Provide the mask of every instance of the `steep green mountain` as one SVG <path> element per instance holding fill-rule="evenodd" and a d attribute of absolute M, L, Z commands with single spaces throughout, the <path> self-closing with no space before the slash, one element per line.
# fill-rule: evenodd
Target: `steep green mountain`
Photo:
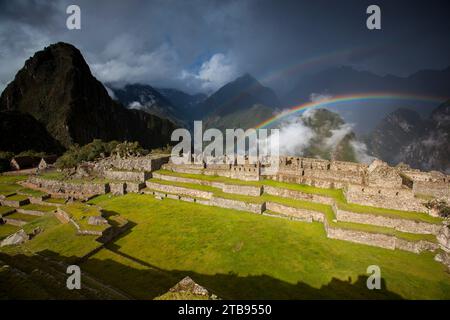
<path fill-rule="evenodd" d="M 6 112 L 0 112 L 0 151 L 9 151 L 17 154 L 23 151 L 32 150 L 43 151 L 50 154 L 61 152 L 63 149 L 59 142 L 54 139 L 47 131 L 44 126 L 30 115 L 14 112 L 4 111 Z"/>
<path fill-rule="evenodd" d="M 223 86 L 199 105 L 196 108 L 196 118 L 204 120 L 206 127 L 212 127 L 221 129 L 228 128 L 241 128 L 246 129 L 254 126 L 266 119 L 272 116 L 273 112 L 281 105 L 275 93 L 270 89 L 261 85 L 258 81 L 249 74 L 246 74 Z"/>
<path fill-rule="evenodd" d="M 308 147 L 304 150 L 303 155 L 309 157 L 315 157 L 325 159 L 345 161 L 352 161 L 357 162 L 358 158 L 356 152 L 352 143 L 356 141 L 356 137 L 351 128 L 338 114 L 325 109 L 319 109 L 302 116 L 302 121 L 305 126 L 313 131 L 313 134 Z"/>
<path fill-rule="evenodd" d="M 0 110 L 16 111 L 30 115 L 43 124 L 51 136 L 65 147 L 69 146 L 74 143 L 85 144 L 97 138 L 107 141 L 112 140 L 120 140 L 139 141 L 146 149 L 168 144 L 174 125 L 171 121 L 137 110 L 128 110 L 110 98 L 104 86 L 92 75 L 88 66 L 79 50 L 72 45 L 60 42 L 45 48 L 26 61 L 25 65 L 17 74 L 14 80 L 9 84 L 0 97 Z"/>

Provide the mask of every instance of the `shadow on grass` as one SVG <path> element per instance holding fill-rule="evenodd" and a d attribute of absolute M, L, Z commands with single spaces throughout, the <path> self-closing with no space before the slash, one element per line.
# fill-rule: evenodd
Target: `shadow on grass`
<path fill-rule="evenodd" d="M 318 288 L 314 288 L 306 283 L 300 282 L 293 284 L 265 275 L 257 275 L 241 276 L 235 273 L 207 275 L 189 271 L 171 270 L 164 270 L 119 252 L 114 247 L 106 250 L 113 249 L 119 260 L 124 259 L 130 266 L 111 259 L 102 260 L 92 257 L 83 261 L 80 266 L 82 271 L 97 279 L 101 282 L 119 290 L 136 299 L 152 299 L 165 293 L 184 277 L 189 276 L 196 282 L 218 296 L 223 299 L 403 299 L 400 295 L 388 290 L 386 281 L 382 278 L 380 290 L 369 290 L 366 285 L 367 275 L 359 275 L 355 281 L 332 278 L 330 282 Z M 12 264 L 19 261 L 22 266 L 17 266 L 18 269 L 26 269 L 24 265 L 33 265 L 32 259 L 38 258 L 21 254 L 12 256 L 0 253 L 0 260 Z M 54 252 L 46 250 L 38 253 L 55 261 L 69 260 L 75 261 L 77 257 L 62 257 Z M 46 277 L 42 277 L 43 283 L 39 283 L 39 279 L 32 279 L 36 284 L 44 288 L 48 285 L 45 281 Z M 66 291 L 65 282 L 63 282 L 60 289 Z M 17 284 L 10 284 L 6 287 L 13 287 Z M 58 299 L 61 295 L 54 297 Z"/>

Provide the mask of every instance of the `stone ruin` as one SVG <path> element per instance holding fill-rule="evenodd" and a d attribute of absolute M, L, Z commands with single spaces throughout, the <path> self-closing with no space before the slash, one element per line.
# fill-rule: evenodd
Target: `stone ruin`
<path fill-rule="evenodd" d="M 250 163 L 247 158 L 239 163 L 235 160 L 233 164 L 226 161 L 206 161 L 197 157 L 192 157 L 192 164 L 176 164 L 171 161 L 163 168 L 174 169 L 179 172 L 220 176 L 249 181 L 257 181 L 263 179 L 269 179 L 284 182 L 303 184 L 317 187 L 343 189 L 348 202 L 358 204 L 398 210 L 425 212 L 434 215 L 438 215 L 424 205 L 427 197 L 439 198 L 450 204 L 450 176 L 437 172 L 424 172 L 412 169 L 407 165 L 392 167 L 380 160 L 376 159 L 370 165 L 348 162 L 296 157 L 281 156 L 277 159 L 264 162 Z M 273 161 L 279 161 L 275 167 Z"/>

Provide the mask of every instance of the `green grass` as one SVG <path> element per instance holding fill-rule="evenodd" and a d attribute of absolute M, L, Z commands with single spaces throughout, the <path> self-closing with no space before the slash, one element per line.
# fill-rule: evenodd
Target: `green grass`
<path fill-rule="evenodd" d="M 42 229 L 44 231 L 48 229 L 52 228 L 60 224 L 58 220 L 55 218 L 53 214 L 48 213 L 43 216 L 37 217 L 33 220 L 24 225 L 23 228 L 27 233 L 31 233 L 34 229 L 38 227 Z"/>
<path fill-rule="evenodd" d="M 167 199 L 160 201 L 149 195 L 130 194 L 122 197 L 100 196 L 90 201 L 110 211 L 116 212 L 137 225 L 128 233 L 114 242 L 109 250 L 102 250 L 86 261 L 81 268 L 138 298 L 154 298 L 163 294 L 172 286 L 187 275 L 219 296 L 226 299 L 247 299 L 348 298 L 393 297 L 388 293 L 368 291 L 365 286 L 365 281 L 355 281 L 361 276 L 366 275 L 368 265 L 380 265 L 387 290 L 404 298 L 450 299 L 450 276 L 443 265 L 433 260 L 433 253 L 415 254 L 398 250 L 389 250 L 326 238 L 323 225 L 319 223 L 304 223 Z M 345 282 L 351 277 L 350 283 Z"/>
<path fill-rule="evenodd" d="M 2 240 L 12 234 L 20 230 L 20 227 L 6 224 L 2 224 L 4 225 L 0 225 L 0 240 Z"/>
<path fill-rule="evenodd" d="M 345 229 L 357 230 L 375 233 L 379 233 L 396 236 L 403 239 L 413 241 L 426 240 L 432 242 L 436 242 L 436 238 L 432 235 L 416 234 L 401 232 L 390 228 L 349 222 L 333 222 L 335 216 L 332 210 L 331 206 L 304 200 L 298 200 L 290 198 L 286 198 L 265 194 L 258 197 L 225 193 L 220 189 L 212 187 L 189 183 L 173 182 L 155 179 L 150 179 L 149 181 L 165 185 L 171 185 L 205 191 L 213 192 L 215 196 L 224 198 L 252 203 L 274 202 L 288 206 L 298 208 L 316 211 L 324 213 L 330 225 Z M 392 217 L 399 217 L 390 215 Z"/>
<path fill-rule="evenodd" d="M 47 193 L 41 191 L 28 188 L 23 188 L 18 190 L 18 193 L 28 195 L 26 196 L 37 197 L 42 197 L 47 195 Z"/>
<path fill-rule="evenodd" d="M 13 195 L 6 198 L 5 200 L 14 201 L 23 201 L 28 199 L 28 197 L 23 195 L 15 194 L 17 195 Z"/>
<path fill-rule="evenodd" d="M 250 182 L 216 176 L 208 176 L 204 175 L 179 173 L 167 170 L 159 170 L 158 173 L 166 175 L 176 176 L 207 181 L 215 181 L 233 184 L 250 185 L 256 186 L 266 185 L 286 189 L 297 191 L 309 194 L 314 194 L 333 198 L 341 209 L 359 213 L 363 213 L 386 216 L 396 218 L 401 218 L 438 224 L 442 223 L 442 219 L 428 215 L 428 214 L 417 212 L 380 208 L 349 203 L 345 199 L 344 195 L 341 189 L 331 189 L 314 187 L 306 185 L 297 184 L 274 181 L 274 180 L 251 181 Z M 188 184 L 192 187 L 197 184 Z M 170 183 L 175 184 L 175 182 Z"/>
<path fill-rule="evenodd" d="M 63 206 L 62 208 L 66 213 L 70 215 L 73 220 L 79 225 L 82 230 L 101 231 L 105 230 L 109 225 L 92 225 L 88 224 L 89 217 L 94 216 L 101 216 L 101 211 L 94 206 L 92 206 L 81 203 L 74 202 L 74 203 L 67 205 Z"/>
<path fill-rule="evenodd" d="M 80 236 L 75 233 L 72 224 L 59 224 L 56 218 L 51 215 L 36 220 L 25 226 L 30 230 L 38 226 L 43 226 L 44 232 L 40 233 L 33 239 L 25 244 L 25 248 L 33 252 L 37 252 L 48 251 L 59 255 L 68 262 L 74 262 L 79 258 L 98 248 L 101 244 L 95 240 L 97 236 Z"/>
<path fill-rule="evenodd" d="M 23 188 L 20 185 L 14 184 L 0 183 L 0 195 L 4 195 L 7 196 L 11 194 L 15 193 L 21 188 Z"/>
<path fill-rule="evenodd" d="M 52 204 L 64 204 L 66 203 L 66 199 L 62 198 L 48 198 L 50 199 L 47 199 L 44 201 Z"/>
<path fill-rule="evenodd" d="M 19 181 L 23 181 L 27 180 L 28 176 L 24 175 L 0 175 L 0 184 L 11 184 L 19 182 Z"/>
<path fill-rule="evenodd" d="M 37 216 L 35 216 L 16 212 L 6 216 L 6 218 L 14 219 L 23 221 L 28 222 L 29 222 L 37 218 Z"/>
<path fill-rule="evenodd" d="M 0 206 L 0 216 L 15 210 L 15 208 L 13 208 L 5 206 Z"/>

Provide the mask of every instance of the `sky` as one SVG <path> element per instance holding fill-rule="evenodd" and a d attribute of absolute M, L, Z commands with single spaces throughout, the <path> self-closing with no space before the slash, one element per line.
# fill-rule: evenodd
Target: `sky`
<path fill-rule="evenodd" d="M 450 1 L 416 1 L 316 0 L 312 1 L 264 0 L 168 0 L 128 1 L 112 0 L 80 1 L 0 0 L 0 91 L 4 88 L 33 53 L 52 43 L 62 41 L 71 43 L 80 49 L 96 77 L 103 82 L 121 86 L 126 83 L 144 83 L 159 87 L 173 87 L 192 93 L 200 92 L 209 93 L 244 73 L 250 73 L 264 84 L 280 92 L 289 88 L 304 74 L 313 73 L 331 66 L 346 65 L 380 74 L 408 75 L 422 69 L 442 69 L 450 65 L 450 21 L 448 17 Z M 376 3 L 381 9 L 382 30 L 368 30 L 366 26 L 366 7 Z M 81 9 L 81 30 L 68 30 L 66 26 L 66 9 L 69 4 L 78 4 Z"/>

